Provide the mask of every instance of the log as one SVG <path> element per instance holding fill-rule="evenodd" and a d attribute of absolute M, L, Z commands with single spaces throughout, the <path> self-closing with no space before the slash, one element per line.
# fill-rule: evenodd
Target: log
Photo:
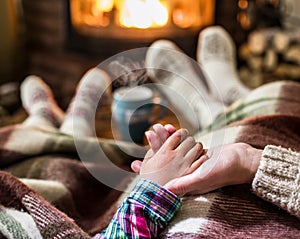
<path fill-rule="evenodd" d="M 300 79 L 300 67 L 294 65 L 283 63 L 278 66 L 274 72 L 275 75 L 281 78 L 285 79 L 296 80 Z"/>
<path fill-rule="evenodd" d="M 242 80 L 250 87 L 256 87 L 264 83 L 279 80 L 300 80 L 300 30 L 284 30 L 277 28 L 270 28 L 268 29 L 264 29 L 258 30 L 250 34 L 247 43 L 241 46 L 239 50 L 239 56 L 242 61 L 246 63 L 245 68 L 247 69 L 241 68 L 239 73 Z"/>
<path fill-rule="evenodd" d="M 257 71 L 261 71 L 263 67 L 263 57 L 254 55 L 249 55 L 247 59 L 247 63 L 250 69 L 253 70 Z"/>
<path fill-rule="evenodd" d="M 271 49 L 267 50 L 267 51 L 263 60 L 263 71 L 271 71 L 275 70 L 276 66 L 277 68 L 278 57 L 277 53 L 272 49 Z"/>
<path fill-rule="evenodd" d="M 284 59 L 287 61 L 295 63 L 300 66 L 300 44 L 293 46 L 288 49 L 284 55 Z"/>
<path fill-rule="evenodd" d="M 264 53 L 268 47 L 272 45 L 271 43 L 273 38 L 274 34 L 280 31 L 279 28 L 268 28 L 266 29 L 258 30 L 251 33 L 248 38 L 248 43 L 250 51 L 254 54 L 258 55 Z"/>
<path fill-rule="evenodd" d="M 275 50 L 280 53 L 284 53 L 284 51 L 288 49 L 291 45 L 300 43 L 300 31 L 281 31 L 274 34 L 273 43 Z"/>
<path fill-rule="evenodd" d="M 238 54 L 240 59 L 246 61 L 251 54 L 251 52 L 249 48 L 248 44 L 242 44 L 240 48 L 239 49 Z"/>
<path fill-rule="evenodd" d="M 288 36 L 287 32 L 281 31 L 280 32 L 276 32 L 273 38 L 273 45 L 276 52 L 281 53 L 285 51 L 288 48 L 291 41 L 290 37 Z"/>
<path fill-rule="evenodd" d="M 241 82 L 250 88 L 255 88 L 263 84 L 263 76 L 261 72 L 255 71 L 251 71 L 246 67 L 241 67 L 239 71 L 239 77 L 241 81 Z"/>

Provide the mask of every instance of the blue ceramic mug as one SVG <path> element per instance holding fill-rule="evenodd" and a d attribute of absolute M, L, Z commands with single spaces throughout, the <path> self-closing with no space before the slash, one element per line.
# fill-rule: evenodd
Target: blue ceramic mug
<path fill-rule="evenodd" d="M 123 87 L 118 89 L 114 91 L 113 95 L 112 110 L 112 119 L 117 127 L 120 134 L 121 139 L 127 141 L 132 141 L 141 145 L 144 141 L 144 132 L 152 125 L 158 120 L 162 118 L 165 114 L 165 109 L 162 105 L 161 101 L 157 102 L 157 98 L 154 97 L 154 92 L 149 88 L 145 86 L 136 86 L 134 87 Z M 156 104 L 158 106 L 162 109 L 159 110 L 158 116 L 154 117 L 155 112 L 154 108 Z"/>

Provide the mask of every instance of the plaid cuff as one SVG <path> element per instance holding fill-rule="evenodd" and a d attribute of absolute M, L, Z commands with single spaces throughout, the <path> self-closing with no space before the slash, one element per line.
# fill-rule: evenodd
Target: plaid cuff
<path fill-rule="evenodd" d="M 155 183 L 149 180 L 141 179 L 136 185 L 133 190 L 129 195 L 128 200 L 133 200 L 139 203 L 147 208 L 153 217 L 158 217 L 167 223 L 171 220 L 174 215 L 181 205 L 181 201 L 176 195 Z"/>

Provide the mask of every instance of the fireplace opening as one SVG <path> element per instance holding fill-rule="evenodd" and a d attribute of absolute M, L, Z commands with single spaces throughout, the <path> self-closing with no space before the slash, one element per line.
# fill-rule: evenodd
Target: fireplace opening
<path fill-rule="evenodd" d="M 206 26 L 213 24 L 215 13 L 215 0 L 196 0 L 192 1 L 180 0 L 68 0 L 69 18 L 70 46 L 90 54 L 100 54 L 106 57 L 116 53 L 136 47 L 143 47 L 148 45 L 157 39 L 169 39 L 175 42 L 187 51 L 190 56 L 194 51 L 194 46 L 196 43 L 196 38 L 200 30 Z"/>

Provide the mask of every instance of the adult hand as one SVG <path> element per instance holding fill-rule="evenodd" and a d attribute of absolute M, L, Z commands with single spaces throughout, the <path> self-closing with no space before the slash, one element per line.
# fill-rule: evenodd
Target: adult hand
<path fill-rule="evenodd" d="M 176 194 L 182 196 L 186 194 L 202 194 L 225 186 L 252 182 L 253 179 L 258 168 L 262 153 L 262 150 L 256 149 L 245 143 L 236 143 L 214 148 L 208 150 L 205 154 L 200 157 L 203 163 L 200 167 L 190 174 L 173 180 L 165 185 L 166 188 Z"/>

